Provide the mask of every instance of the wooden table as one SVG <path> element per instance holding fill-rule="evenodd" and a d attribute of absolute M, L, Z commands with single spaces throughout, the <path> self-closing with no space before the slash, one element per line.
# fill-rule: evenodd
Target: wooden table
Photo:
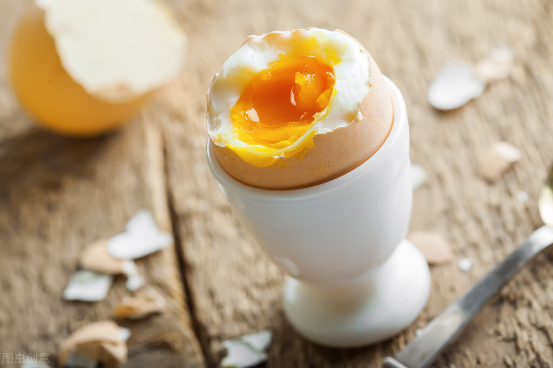
<path fill-rule="evenodd" d="M 60 341 L 85 323 L 109 318 L 113 307 L 127 292 L 123 278 L 117 278 L 106 300 L 98 303 L 63 302 L 61 295 L 70 274 L 76 270 L 79 251 L 96 239 L 120 233 L 128 219 L 143 206 L 151 209 L 162 228 L 174 233 L 175 245 L 137 262 L 149 285 L 158 288 L 170 302 L 166 313 L 136 323 L 118 322 L 132 329 L 127 366 L 216 366 L 223 354 L 222 340 L 268 328 L 275 332 L 266 366 L 379 366 L 383 358 L 398 351 L 425 325 L 517 246 L 540 222 L 535 198 L 553 157 L 553 2 L 532 0 L 522 2 L 490 1 L 299 1 L 295 0 L 243 1 L 189 0 L 169 3 L 189 37 L 187 68 L 132 124 L 110 136 L 87 140 L 73 140 L 53 135 L 35 127 L 19 107 L 8 86 L 4 65 L 10 31 L 26 4 L 18 0 L 0 0 L 0 353 L 47 352 L 54 359 Z M 215 184 L 205 162 L 205 93 L 213 75 L 248 35 L 312 26 L 345 30 L 366 45 L 383 72 L 397 84 L 405 96 L 411 128 L 412 159 L 427 169 L 428 181 L 416 194 L 412 229 L 438 230 L 450 239 L 457 259 L 470 256 L 475 264 L 470 272 L 461 272 L 455 264 L 432 268 L 432 293 L 423 314 L 403 334 L 375 346 L 349 350 L 328 349 L 310 343 L 299 337 L 285 320 L 279 300 L 283 275 L 248 237 Z M 441 366 L 553 366 L 553 272 L 551 256 L 542 255 L 511 281 L 435 364 Z M 450 59 L 476 63 L 495 47 L 509 44 L 517 54 L 517 69 L 511 78 L 490 86 L 480 98 L 453 112 L 441 113 L 432 109 L 426 100 L 427 87 L 441 66 Z M 522 150 L 524 159 L 494 185 L 476 176 L 477 154 L 496 140 L 506 140 Z M 520 190 L 530 195 L 526 203 L 516 199 Z"/>

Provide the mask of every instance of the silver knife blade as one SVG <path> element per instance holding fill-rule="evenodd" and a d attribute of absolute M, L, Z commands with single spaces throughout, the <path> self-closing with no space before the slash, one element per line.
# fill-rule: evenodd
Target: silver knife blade
<path fill-rule="evenodd" d="M 396 368 L 417 368 L 429 366 L 448 344 L 462 331 L 485 304 L 515 273 L 544 249 L 553 244 L 553 229 L 547 226 L 543 226 L 531 234 L 524 243 L 491 271 L 463 296 L 453 303 L 441 314 L 433 320 L 422 330 L 420 334 L 393 358 L 387 357 L 383 363 L 383 367 Z"/>

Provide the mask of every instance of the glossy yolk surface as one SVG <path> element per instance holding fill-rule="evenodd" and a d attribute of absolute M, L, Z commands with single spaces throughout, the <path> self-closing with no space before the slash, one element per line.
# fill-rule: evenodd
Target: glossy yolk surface
<path fill-rule="evenodd" d="M 231 118 L 234 131 L 238 139 L 246 144 L 259 145 L 269 148 L 279 149 L 289 146 L 298 140 L 312 125 L 317 116 L 327 107 L 334 88 L 335 79 L 332 67 L 313 56 L 301 56 L 292 59 L 284 58 L 271 64 L 269 68 L 258 73 L 250 82 L 231 111 Z"/>

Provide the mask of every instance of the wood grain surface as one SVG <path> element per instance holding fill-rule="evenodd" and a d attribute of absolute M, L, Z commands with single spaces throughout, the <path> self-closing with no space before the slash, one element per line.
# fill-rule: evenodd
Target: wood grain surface
<path fill-rule="evenodd" d="M 166 193 L 163 141 L 160 129 L 151 115 L 155 113 L 147 110 L 128 128 L 109 136 L 85 140 L 73 140 L 54 135 L 36 127 L 17 107 L 10 97 L 2 108 L 3 115 L 0 121 L 0 317 L 0 353 L 50 353 L 50 365 L 56 365 L 56 355 L 60 344 L 71 332 L 88 323 L 111 318 L 114 306 L 131 293 L 125 289 L 125 278 L 117 276 L 106 300 L 95 303 L 64 301 L 61 296 L 70 276 L 78 267 L 77 261 L 80 251 L 95 240 L 110 237 L 124 230 L 125 224 L 141 207 L 150 209 L 162 229 L 171 232 L 172 228 Z M 128 366 L 203 366 L 205 361 L 191 326 L 175 247 L 171 246 L 153 255 L 137 260 L 140 273 L 145 276 L 147 285 L 158 290 L 168 301 L 167 310 L 162 314 L 141 321 L 131 322 L 123 320 L 117 324 L 131 328 L 132 334 L 128 341 L 129 357 Z M 16 17 L 24 4 L 18 2 L 2 2 L 1 16 Z M 2 32 L 3 47 L 6 40 Z M 2 83 L 3 94 L 7 86 Z"/>
<path fill-rule="evenodd" d="M 224 354 L 222 340 L 268 328 L 275 332 L 266 366 L 380 366 L 383 358 L 400 350 L 416 333 L 503 258 L 541 224 L 536 201 L 539 188 L 553 159 L 553 2 L 530 0 L 524 2 L 439 0 L 411 1 L 234 1 L 196 0 L 167 2 L 189 37 L 187 64 L 182 74 L 129 126 L 110 136 L 88 141 L 65 140 L 34 127 L 19 108 L 7 85 L 3 64 L 9 32 L 25 4 L 15 0 L 0 0 L 0 233 L 0 352 L 55 352 L 58 341 L 82 324 L 109 316 L 110 308 L 127 292 L 118 279 L 106 301 L 94 304 L 62 302 L 60 295 L 70 273 L 75 270 L 78 251 L 89 242 L 121 230 L 126 220 L 144 205 L 152 209 L 161 225 L 174 231 L 176 246 L 138 262 L 149 283 L 159 288 L 172 302 L 168 313 L 133 326 L 128 366 L 217 365 Z M 432 268 L 432 292 L 427 306 L 415 323 L 399 336 L 371 347 L 348 350 L 331 349 L 312 344 L 298 336 L 284 319 L 280 301 L 283 273 L 266 257 L 244 231 L 211 177 L 205 162 L 205 95 L 212 76 L 249 35 L 311 26 L 345 30 L 366 46 L 384 74 L 393 80 L 404 94 L 410 123 L 412 161 L 422 165 L 429 175 L 426 184 L 416 192 L 412 228 L 442 232 L 451 243 L 457 260 L 469 256 L 475 264 L 469 272 L 461 272 L 455 263 Z M 484 310 L 453 345 L 440 356 L 435 365 L 451 367 L 484 366 L 553 366 L 553 257 L 545 253 L 519 274 Z M 516 70 L 510 78 L 489 86 L 481 97 L 458 110 L 443 114 L 428 106 L 426 95 L 429 84 L 443 64 L 454 59 L 475 64 L 494 48 L 505 45 L 512 47 L 516 55 Z M 523 151 L 523 159 L 499 181 L 489 184 L 477 175 L 477 155 L 496 140 L 506 140 Z M 516 198 L 520 190 L 530 195 L 526 203 Z"/>

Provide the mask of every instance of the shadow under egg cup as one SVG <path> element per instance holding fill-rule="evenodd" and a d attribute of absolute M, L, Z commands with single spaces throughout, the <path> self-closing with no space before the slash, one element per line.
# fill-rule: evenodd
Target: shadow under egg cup
<path fill-rule="evenodd" d="M 257 242 L 290 276 L 286 278 L 283 297 L 284 311 L 291 324 L 301 335 L 319 344 L 336 347 L 355 347 L 379 342 L 400 332 L 414 321 L 426 304 L 430 290 L 430 273 L 425 259 L 415 246 L 405 239 L 410 221 L 412 206 L 412 190 L 410 178 L 409 129 L 404 100 L 398 88 L 386 78 L 394 108 L 394 122 L 390 134 L 382 146 L 372 157 L 355 169 L 336 179 L 312 187 L 294 190 L 263 190 L 242 184 L 227 174 L 220 164 L 208 138 L 207 153 L 208 165 L 220 188 L 244 226 Z"/>

